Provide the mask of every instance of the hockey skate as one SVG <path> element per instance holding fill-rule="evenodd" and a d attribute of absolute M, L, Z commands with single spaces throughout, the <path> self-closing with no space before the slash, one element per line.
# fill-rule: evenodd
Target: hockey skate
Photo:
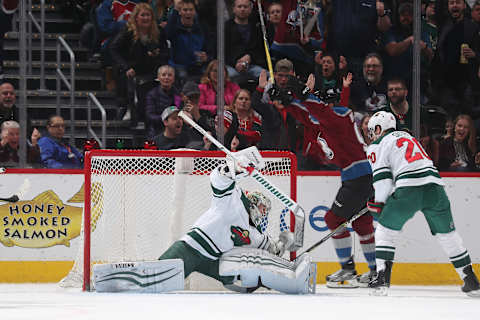
<path fill-rule="evenodd" d="M 355 265 L 352 256 L 348 262 L 343 265 L 341 269 L 334 273 L 326 277 L 326 286 L 329 288 L 358 288 L 357 273 L 355 269 Z"/>
<path fill-rule="evenodd" d="M 388 289 L 390 286 L 390 280 L 393 263 L 392 261 L 385 261 L 385 268 L 381 270 L 379 270 L 376 276 L 368 283 L 368 287 L 374 289 L 371 291 L 371 295 L 380 296 L 386 296 L 388 293 Z"/>
<path fill-rule="evenodd" d="M 369 270 L 369 271 L 357 276 L 357 282 L 359 287 L 363 288 L 367 288 L 370 281 L 375 278 L 377 274 L 375 270 Z"/>
<path fill-rule="evenodd" d="M 472 265 L 467 265 L 469 266 L 464 267 L 463 272 L 465 275 L 464 279 L 463 277 L 464 284 L 461 289 L 464 292 L 469 296 L 479 298 L 480 296 L 480 286 L 479 281 L 472 269 Z"/>

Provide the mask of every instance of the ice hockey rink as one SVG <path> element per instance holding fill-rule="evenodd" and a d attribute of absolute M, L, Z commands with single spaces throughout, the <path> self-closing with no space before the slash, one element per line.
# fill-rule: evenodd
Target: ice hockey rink
<path fill-rule="evenodd" d="M 78 289 L 63 289 L 54 284 L 0 284 L 0 317 L 7 320 L 28 319 L 40 320 L 45 319 L 112 319 L 116 320 L 123 319 L 135 320 L 146 319 L 220 319 L 224 320 L 237 319 L 247 320 L 254 319 L 272 320 L 283 319 L 295 320 L 306 319 L 386 319 L 390 320 L 439 319 L 480 319 L 480 299 L 470 298 L 463 294 L 458 286 L 393 286 L 386 297 L 371 296 L 368 289 L 329 289 L 322 285 L 317 285 L 317 294 L 300 296 L 266 292 L 255 293 L 251 294 L 186 292 L 170 294 L 134 294 L 118 293 L 112 294 L 83 292 Z"/>

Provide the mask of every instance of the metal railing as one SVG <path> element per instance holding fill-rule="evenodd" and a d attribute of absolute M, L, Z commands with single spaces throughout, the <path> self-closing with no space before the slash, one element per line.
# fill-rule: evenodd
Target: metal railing
<path fill-rule="evenodd" d="M 28 58 L 28 72 L 31 76 L 32 72 L 33 49 L 32 42 L 33 35 L 32 28 L 32 24 L 40 34 L 40 90 L 44 92 L 46 91 L 45 82 L 45 24 L 45 0 L 40 0 L 40 24 L 37 20 L 33 15 L 32 10 L 32 0 L 28 0 L 28 21 L 27 19 L 28 26 Z"/>
<path fill-rule="evenodd" d="M 57 115 L 60 115 L 60 100 L 61 80 L 67 88 L 70 94 L 70 144 L 75 145 L 75 63 L 75 55 L 73 51 L 64 39 L 63 37 L 59 36 L 57 40 L 56 53 L 56 75 L 57 73 L 56 82 L 56 111 Z M 70 82 L 67 78 L 61 69 L 61 53 L 62 47 L 67 51 L 70 57 Z"/>
<path fill-rule="evenodd" d="M 106 147 L 106 126 L 107 116 L 106 111 L 104 108 L 95 96 L 90 92 L 89 91 L 88 96 L 87 107 L 88 105 L 87 114 L 87 128 L 88 134 L 91 134 L 93 138 L 94 138 L 98 141 L 99 141 L 100 146 L 102 149 Z M 91 119 L 91 109 L 92 101 L 98 109 L 99 109 L 101 113 L 102 120 L 101 139 L 99 139 L 97 135 L 94 131 L 91 125 L 92 120 Z"/>

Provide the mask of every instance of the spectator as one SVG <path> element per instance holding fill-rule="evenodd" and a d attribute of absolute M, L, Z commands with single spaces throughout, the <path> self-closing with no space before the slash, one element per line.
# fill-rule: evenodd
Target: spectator
<path fill-rule="evenodd" d="M 436 19 L 436 1 L 434 0 L 428 0 L 427 3 L 426 7 L 424 23 L 421 27 L 425 27 L 425 29 L 429 37 L 429 41 L 431 45 L 431 47 L 434 53 L 435 53 L 436 49 L 437 49 L 438 37 L 438 27 Z"/>
<path fill-rule="evenodd" d="M 0 85 L 0 125 L 5 121 L 12 120 L 19 121 L 19 117 L 18 110 L 15 105 L 16 99 L 15 89 L 11 83 L 6 82 Z"/>
<path fill-rule="evenodd" d="M 141 3 L 136 6 L 127 23 L 126 27 L 115 36 L 111 44 L 111 54 L 115 67 L 118 71 L 117 86 L 117 97 L 121 108 L 128 104 L 128 111 L 122 120 L 128 120 L 132 119 L 134 124 L 138 121 L 144 121 L 145 115 L 145 100 L 146 94 L 154 87 L 155 72 L 159 67 L 168 63 L 168 58 L 169 52 L 166 35 L 163 29 L 159 29 L 155 23 L 153 10 L 149 4 Z M 136 95 L 138 102 L 134 103 Z"/>
<path fill-rule="evenodd" d="M 6 31 L 7 33 L 11 28 L 13 15 L 16 10 L 18 6 L 18 0 L 1 0 L 0 7 L 0 86 L 2 83 L 4 78 L 3 61 L 4 57 L 3 56 L 3 42 Z"/>
<path fill-rule="evenodd" d="M 342 1 L 331 1 L 331 8 L 332 19 L 328 26 L 329 34 L 327 49 L 337 54 L 345 56 L 350 66 L 354 79 L 359 79 L 362 72 L 362 62 L 368 53 L 375 52 L 377 48 L 376 42 L 377 32 L 384 33 L 390 28 L 391 24 L 390 18 L 388 14 L 389 10 L 385 6 L 384 1 L 380 0 L 366 0 L 362 1 L 354 0 L 344 0 Z"/>
<path fill-rule="evenodd" d="M 163 110 L 169 106 L 175 106 L 180 107 L 181 102 L 181 98 L 178 91 L 174 86 L 175 78 L 175 70 L 170 65 L 163 65 L 158 70 L 157 82 L 158 80 L 159 85 L 148 93 L 146 99 L 146 136 L 148 141 L 155 136 L 160 134 L 164 130 L 162 115 Z"/>
<path fill-rule="evenodd" d="M 277 31 L 272 46 L 272 55 L 278 58 L 287 58 L 294 63 L 298 75 L 303 78 L 307 77 L 313 67 L 313 52 L 319 50 L 323 50 L 325 46 L 324 22 L 324 12 L 327 11 L 322 1 L 308 1 L 282 0 L 282 18 L 277 27 Z"/>
<path fill-rule="evenodd" d="M 454 122 L 454 127 L 453 136 L 440 140 L 439 161 L 439 170 L 444 171 L 472 171 L 475 167 L 476 145 L 476 131 L 471 118 L 469 115 L 462 114 L 457 116 Z"/>
<path fill-rule="evenodd" d="M 215 115 L 217 111 L 216 99 L 217 91 L 217 84 L 218 60 L 212 60 L 208 65 L 202 78 L 198 86 L 200 90 L 200 97 L 199 106 L 201 110 L 205 110 L 209 111 L 213 115 Z M 224 97 L 225 105 L 231 105 L 234 97 L 236 93 L 240 88 L 237 83 L 232 82 L 228 79 L 228 75 L 225 67 L 224 76 L 225 81 L 224 86 Z"/>
<path fill-rule="evenodd" d="M 111 58 L 107 49 L 110 41 L 114 36 L 124 28 L 128 20 L 136 5 L 141 0 L 105 0 L 96 8 L 96 16 L 98 28 L 101 34 L 100 36 L 102 39 L 101 44 L 101 48 L 103 56 L 103 61 L 104 65 L 109 66 L 112 64 Z"/>
<path fill-rule="evenodd" d="M 0 159 L 0 163 L 9 162 L 18 163 L 19 161 L 18 151 L 19 149 L 20 126 L 18 122 L 11 120 L 1 123 Z M 40 164 L 40 150 L 37 142 L 40 137 L 38 130 L 34 130 L 31 137 L 31 143 L 27 147 L 27 163 L 32 164 Z M 2 166 L 6 166 L 3 163 Z"/>
<path fill-rule="evenodd" d="M 233 13 L 234 17 L 228 20 L 225 24 L 225 57 L 228 75 L 232 81 L 239 83 L 241 87 L 247 84 L 248 80 L 256 81 L 262 71 L 266 66 L 265 53 L 261 29 L 257 22 L 251 17 L 252 9 L 252 3 L 248 0 L 234 0 Z"/>
<path fill-rule="evenodd" d="M 277 2 L 273 2 L 268 6 L 267 13 L 267 27 L 266 25 L 267 33 L 267 37 L 269 46 L 272 46 L 276 31 L 278 27 L 282 20 L 283 7 L 281 3 Z"/>
<path fill-rule="evenodd" d="M 430 131 L 428 124 L 422 123 L 421 128 L 420 138 L 419 141 L 429 157 L 430 157 L 436 167 L 438 166 L 439 156 L 439 152 L 440 144 L 438 140 L 434 138 Z"/>
<path fill-rule="evenodd" d="M 398 10 L 399 20 L 399 24 L 387 31 L 384 36 L 385 50 L 387 54 L 384 61 L 385 69 L 385 76 L 387 79 L 396 78 L 401 78 L 406 81 L 407 89 L 411 89 L 411 74 L 413 67 L 413 45 L 414 41 L 413 34 L 413 5 L 407 2 L 400 5 Z M 426 32 L 425 28 L 423 28 L 420 43 L 422 63 L 428 66 L 433 56 L 433 51 Z M 425 84 L 422 89 L 426 89 Z"/>
<path fill-rule="evenodd" d="M 477 0 L 473 5 L 473 6 L 471 10 L 471 17 L 474 22 L 478 25 L 480 25 L 480 1 Z"/>
<path fill-rule="evenodd" d="M 192 81 L 187 81 L 184 85 L 181 93 L 183 105 L 183 111 L 189 115 L 197 123 L 208 132 L 213 133 L 214 131 L 214 118 L 209 111 L 200 109 L 199 104 L 200 95 L 201 95 L 198 85 Z M 183 125 L 186 126 L 186 130 L 189 131 L 190 141 L 189 147 L 196 149 L 204 146 L 207 142 L 207 149 L 210 149 L 211 142 L 207 139 L 205 142 L 203 135 L 194 128 L 189 125 Z M 192 146 L 196 142 L 198 146 Z"/>
<path fill-rule="evenodd" d="M 396 119 L 396 129 L 401 130 L 406 129 L 411 133 L 413 123 L 412 122 L 412 111 L 407 100 L 408 90 L 404 80 L 397 78 L 395 78 L 387 81 L 387 92 L 389 101 L 389 105 L 385 107 L 380 109 L 379 111 L 384 111 L 392 113 Z"/>
<path fill-rule="evenodd" d="M 259 146 L 260 149 L 269 150 L 288 150 L 292 152 L 296 152 L 296 123 L 293 117 L 289 115 L 283 107 L 281 101 L 265 102 L 262 101 L 262 95 L 268 85 L 267 80 L 267 74 L 265 70 L 260 75 L 257 88 L 252 95 L 252 105 L 254 110 L 259 113 L 262 117 L 264 129 L 261 142 Z"/>
<path fill-rule="evenodd" d="M 171 42 L 172 48 L 172 54 L 169 64 L 174 66 L 177 76 L 177 80 L 181 85 L 188 78 L 196 77 L 199 78 L 202 74 L 208 62 L 212 57 L 213 49 L 209 43 L 208 34 L 203 26 L 199 23 L 197 18 L 194 0 L 182 0 L 179 5 L 180 11 L 174 9 L 169 18 L 166 28 L 168 38 Z"/>
<path fill-rule="evenodd" d="M 38 141 L 38 145 L 40 148 L 40 153 L 42 165 L 47 168 L 60 169 L 79 169 L 83 167 L 83 155 L 73 146 L 63 140 L 65 132 L 65 125 L 63 117 L 56 115 L 48 117 L 47 126 L 48 135 L 42 136 Z"/>
<path fill-rule="evenodd" d="M 353 82 L 351 90 L 351 107 L 356 111 L 364 111 L 373 112 L 379 109 L 387 106 L 387 87 L 386 82 L 383 77 L 383 63 L 381 57 L 375 53 L 370 53 L 365 58 L 363 65 L 363 78 L 357 79 Z"/>
<path fill-rule="evenodd" d="M 316 64 L 315 69 L 315 86 L 314 90 L 322 95 L 326 93 L 327 90 L 332 89 L 337 89 L 341 90 L 342 86 L 343 71 L 339 70 L 339 65 L 337 57 L 329 53 L 324 53 L 321 58 L 321 64 Z"/>
<path fill-rule="evenodd" d="M 448 10 L 450 18 L 441 29 L 439 39 L 437 52 L 432 71 L 435 71 L 432 75 L 434 90 L 437 94 L 434 104 L 440 105 L 446 109 L 450 116 L 454 116 L 461 113 L 472 114 L 472 108 L 473 104 L 471 91 L 478 69 L 478 59 L 480 52 L 480 37 L 478 33 L 478 26 L 470 19 L 465 19 L 465 13 L 466 5 L 464 0 L 448 0 Z"/>
<path fill-rule="evenodd" d="M 453 136 L 454 127 L 454 123 L 452 119 L 451 118 L 447 118 L 445 122 L 445 131 L 444 135 L 441 136 L 441 139 L 447 139 Z"/>
<path fill-rule="evenodd" d="M 262 118 L 251 106 L 251 96 L 249 91 L 241 88 L 235 95 L 232 105 L 229 110 L 235 113 L 238 117 L 239 126 L 238 130 L 238 134 L 244 137 L 247 142 L 247 147 L 259 144 L 261 140 L 263 131 Z M 225 125 L 226 130 L 228 130 L 231 124 L 231 119 L 226 118 Z"/>
<path fill-rule="evenodd" d="M 175 106 L 169 106 L 162 113 L 162 119 L 164 123 L 164 132 L 154 138 L 154 141 L 158 149 L 163 150 L 168 150 L 182 148 L 194 148 L 201 149 L 197 141 L 193 141 L 189 135 L 190 130 L 187 130 L 182 119 L 178 115 L 179 109 Z M 210 148 L 210 142 L 205 140 L 201 148 L 206 149 Z"/>
<path fill-rule="evenodd" d="M 364 141 L 367 146 L 372 142 L 372 140 L 369 135 L 368 130 L 368 121 L 370 120 L 371 116 L 371 114 L 367 113 L 365 114 L 364 114 L 360 121 L 360 131 Z"/>

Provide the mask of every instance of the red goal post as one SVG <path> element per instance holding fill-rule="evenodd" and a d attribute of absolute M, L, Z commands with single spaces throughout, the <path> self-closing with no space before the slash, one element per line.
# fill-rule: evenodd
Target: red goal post
<path fill-rule="evenodd" d="M 83 257 L 83 290 L 91 291 L 91 267 L 95 263 L 148 260 L 156 259 L 176 240 L 180 238 L 191 226 L 196 219 L 209 207 L 211 199 L 211 189 L 209 185 L 209 173 L 221 163 L 225 161 L 225 153 L 217 151 L 170 150 L 93 150 L 85 154 L 85 195 Z M 293 153 L 277 151 L 262 151 L 261 154 L 265 161 L 265 168 L 261 170 L 262 175 L 294 200 L 296 200 L 297 159 Z M 242 189 L 263 191 L 272 201 L 272 211 L 270 212 L 267 232 L 277 239 L 282 223 L 293 230 L 294 218 L 293 214 L 281 215 L 284 205 L 252 178 L 245 178 L 238 183 Z M 201 283 L 194 287 L 201 288 L 208 287 Z M 290 259 L 295 258 L 295 252 L 290 252 Z"/>

